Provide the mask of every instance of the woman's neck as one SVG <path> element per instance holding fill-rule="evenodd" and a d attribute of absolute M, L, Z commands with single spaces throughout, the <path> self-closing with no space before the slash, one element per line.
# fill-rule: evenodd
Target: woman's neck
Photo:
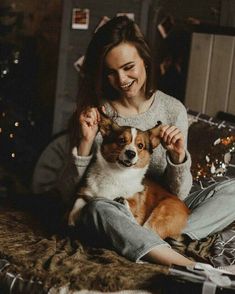
<path fill-rule="evenodd" d="M 149 99 L 148 99 L 144 97 L 140 97 L 136 98 L 130 98 L 132 99 L 125 98 L 121 98 L 118 100 L 114 101 L 110 103 L 112 106 L 118 113 L 119 114 L 126 117 L 137 115 L 145 112 L 149 109 L 152 103 L 153 99 L 153 97 L 152 97 Z"/>

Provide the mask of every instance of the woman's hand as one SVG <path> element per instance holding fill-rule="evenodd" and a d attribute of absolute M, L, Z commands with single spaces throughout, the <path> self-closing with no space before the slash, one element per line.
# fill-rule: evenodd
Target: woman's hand
<path fill-rule="evenodd" d="M 100 115 L 98 109 L 94 107 L 90 108 L 88 108 L 82 112 L 79 118 L 80 127 L 82 140 L 84 140 L 88 142 L 92 142 L 92 144 L 94 140 L 98 131 L 98 123 L 100 119 Z"/>
<path fill-rule="evenodd" d="M 78 147 L 78 155 L 83 156 L 87 156 L 90 154 L 91 148 L 95 138 L 98 131 L 98 123 L 100 119 L 100 115 L 98 109 L 94 107 L 90 107 L 90 108 L 85 109 L 81 114 L 79 118 L 81 137 L 80 143 Z"/>
<path fill-rule="evenodd" d="M 179 129 L 175 126 L 163 125 L 159 135 L 160 135 L 161 141 L 164 147 L 169 151 L 171 159 L 173 163 L 178 164 L 182 163 L 185 159 L 186 154 L 184 145 L 184 139 L 183 135 Z"/>

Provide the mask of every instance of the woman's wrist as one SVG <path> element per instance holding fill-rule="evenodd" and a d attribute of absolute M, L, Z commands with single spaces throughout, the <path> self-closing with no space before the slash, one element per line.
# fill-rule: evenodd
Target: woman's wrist
<path fill-rule="evenodd" d="M 186 152 L 184 149 L 182 152 L 178 153 L 174 152 L 170 152 L 170 156 L 172 163 L 176 164 L 180 164 L 184 162 L 186 157 Z"/>
<path fill-rule="evenodd" d="M 80 141 L 80 142 L 77 148 L 78 154 L 78 156 L 88 156 L 90 155 L 93 143 L 93 140 L 89 140 L 82 138 Z"/>

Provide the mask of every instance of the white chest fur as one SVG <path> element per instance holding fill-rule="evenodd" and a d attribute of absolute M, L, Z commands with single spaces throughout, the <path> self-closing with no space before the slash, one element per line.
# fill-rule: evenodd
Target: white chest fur
<path fill-rule="evenodd" d="M 84 194 L 96 197 L 104 197 L 112 200 L 117 197 L 123 197 L 127 198 L 132 196 L 134 193 L 142 191 L 144 188 L 141 182 L 148 167 L 143 168 L 127 167 L 129 168 L 119 166 L 114 163 L 108 163 L 103 157 L 99 150 L 97 153 L 97 159 L 95 163 L 91 166 L 87 176 L 87 188 Z"/>

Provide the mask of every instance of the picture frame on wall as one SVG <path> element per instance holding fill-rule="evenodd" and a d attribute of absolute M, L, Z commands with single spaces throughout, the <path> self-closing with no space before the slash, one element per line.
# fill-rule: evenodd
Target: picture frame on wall
<path fill-rule="evenodd" d="M 72 11 L 72 29 L 88 30 L 89 26 L 90 10 L 88 9 L 74 8 Z"/>

